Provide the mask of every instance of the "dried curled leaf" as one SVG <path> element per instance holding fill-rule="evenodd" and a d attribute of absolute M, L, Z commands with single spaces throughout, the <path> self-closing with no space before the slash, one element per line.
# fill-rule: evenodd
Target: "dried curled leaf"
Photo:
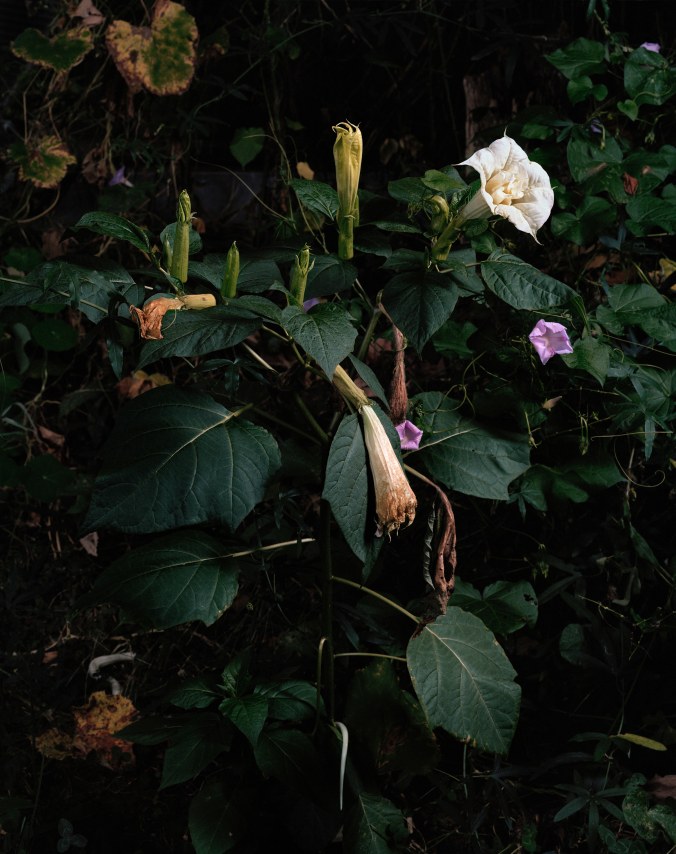
<path fill-rule="evenodd" d="M 113 735 L 118 732 L 133 721 L 136 716 L 136 710 L 131 700 L 121 695 L 109 695 L 104 691 L 92 693 L 87 705 L 73 710 L 75 725 L 74 736 L 54 728 L 48 730 L 36 739 L 36 747 L 46 757 L 59 760 L 70 758 L 85 759 L 90 752 L 95 751 L 100 763 L 106 767 L 115 768 L 125 765 L 133 764 L 134 758 L 128 742 Z"/>
<path fill-rule="evenodd" d="M 137 92 L 144 88 L 157 95 L 181 94 L 187 90 L 194 74 L 198 30 L 194 19 L 181 5 L 170 0 L 157 0 L 153 10 L 151 27 L 137 27 L 120 20 L 112 21 L 106 32 L 106 45 L 118 69 L 133 92 Z"/>
<path fill-rule="evenodd" d="M 38 30 L 30 28 L 21 33 L 11 45 L 11 49 L 14 55 L 31 63 L 60 72 L 65 72 L 78 64 L 93 47 L 93 39 L 91 31 L 85 27 L 80 26 L 60 33 L 50 39 Z"/>
<path fill-rule="evenodd" d="M 11 159 L 19 166 L 19 179 L 25 181 L 31 181 L 37 188 L 51 189 L 56 188 L 65 176 L 69 165 L 75 163 L 76 159 L 68 150 L 62 141 L 57 136 L 50 136 L 34 141 L 14 143 L 10 150 Z"/>

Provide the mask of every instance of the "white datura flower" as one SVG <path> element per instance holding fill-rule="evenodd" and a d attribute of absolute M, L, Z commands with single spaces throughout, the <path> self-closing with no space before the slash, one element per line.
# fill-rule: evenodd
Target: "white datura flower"
<path fill-rule="evenodd" d="M 477 151 L 469 158 L 458 165 L 468 165 L 480 174 L 481 186 L 477 193 L 459 213 L 460 222 L 496 214 L 510 221 L 518 230 L 528 233 L 537 241 L 536 232 L 548 218 L 553 206 L 554 196 L 548 174 L 540 165 L 529 160 L 527 155 L 514 140 L 505 135 L 484 148 Z"/>
<path fill-rule="evenodd" d="M 380 419 L 371 406 L 365 405 L 359 410 L 363 420 L 365 441 L 374 485 L 378 529 L 377 534 L 390 533 L 399 529 L 402 524 L 411 523 L 415 517 L 417 501 Z"/>

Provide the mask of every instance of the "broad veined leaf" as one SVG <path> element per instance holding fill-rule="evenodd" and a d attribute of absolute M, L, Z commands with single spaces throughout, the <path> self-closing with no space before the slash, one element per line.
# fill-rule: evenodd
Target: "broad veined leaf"
<path fill-rule="evenodd" d="M 15 142 L 10 148 L 10 158 L 19 166 L 19 178 L 23 181 L 29 181 L 37 187 L 45 189 L 53 189 L 57 187 L 65 176 L 69 165 L 76 163 L 76 159 L 58 136 L 49 136 L 33 140 Z"/>
<path fill-rule="evenodd" d="M 304 733 L 297 730 L 279 729 L 266 729 L 261 735 L 254 749 L 255 758 L 261 772 L 266 776 L 273 777 L 293 790 L 311 795 L 318 781 L 324 779 L 325 769 L 323 769 L 315 746 L 311 738 Z"/>
<path fill-rule="evenodd" d="M 194 708 L 201 709 L 206 708 L 214 703 L 214 701 L 222 696 L 215 688 L 211 681 L 202 677 L 198 677 L 183 682 L 176 688 L 170 692 L 167 698 L 169 702 L 178 707 L 184 709 L 190 709 Z"/>
<path fill-rule="evenodd" d="M 531 584 L 525 581 L 499 581 L 489 585 L 481 593 L 470 584 L 456 578 L 456 584 L 450 604 L 478 616 L 491 631 L 502 634 L 506 634 L 516 631 L 525 625 L 534 626 L 538 616 L 538 604 L 535 592 Z"/>
<path fill-rule="evenodd" d="M 588 336 L 575 342 L 572 354 L 564 354 L 562 358 L 567 366 L 588 372 L 603 386 L 605 382 L 610 366 L 611 347 L 602 341 Z"/>
<path fill-rule="evenodd" d="M 101 235 L 114 237 L 128 242 L 145 253 L 150 253 L 151 249 L 149 237 L 145 230 L 119 215 L 102 211 L 97 211 L 84 214 L 72 228 L 77 229 L 87 229 Z"/>
<path fill-rule="evenodd" d="M 383 302 L 392 319 L 420 353 L 425 344 L 450 316 L 458 299 L 458 286 L 452 281 L 450 276 L 432 272 L 425 273 L 405 272 L 393 277 L 384 289 Z"/>
<path fill-rule="evenodd" d="M 338 208 L 338 195 L 336 190 L 330 186 L 320 181 L 300 179 L 291 179 L 290 184 L 299 200 L 303 206 L 332 220 L 335 219 Z"/>
<path fill-rule="evenodd" d="M 0 306 L 25 305 L 69 305 L 78 309 L 92 322 L 99 322 L 108 315 L 111 302 L 125 301 L 131 303 L 143 298 L 143 287 L 136 284 L 127 271 L 118 265 L 103 259 L 97 259 L 97 269 L 91 269 L 85 266 L 62 261 L 51 261 L 37 267 L 21 282 L 0 293 Z"/>
<path fill-rule="evenodd" d="M 424 464 L 445 485 L 462 493 L 479 497 L 507 500 L 509 496 L 507 486 L 529 467 L 529 446 L 527 436 L 503 432 L 487 424 L 480 424 L 460 414 L 457 403 L 437 391 L 415 396 L 413 404 L 421 404 L 424 412 L 423 419 L 425 431 L 416 459 Z"/>
<path fill-rule="evenodd" d="M 323 296 L 329 296 L 346 290 L 352 287 L 357 275 L 357 270 L 352 264 L 330 255 L 313 256 L 313 266 L 308 275 L 308 280 L 305 295 L 306 299 Z"/>
<path fill-rule="evenodd" d="M 227 793 L 221 780 L 213 779 L 206 782 L 202 789 L 191 801 L 189 812 L 189 826 L 190 838 L 197 854 L 223 854 L 235 847 L 246 834 L 248 822 L 248 805 L 235 793 Z"/>
<path fill-rule="evenodd" d="M 584 38 L 578 38 L 573 42 L 545 57 L 554 66 L 568 79 L 574 79 L 580 76 L 598 73 L 605 70 L 605 48 L 602 43 Z"/>
<path fill-rule="evenodd" d="M 676 69 L 671 67 L 668 60 L 657 52 L 648 50 L 642 46 L 631 53 L 624 66 L 624 83 L 626 91 L 637 105 L 646 104 L 661 105 L 676 93 Z"/>
<path fill-rule="evenodd" d="M 36 29 L 30 28 L 21 33 L 10 46 L 14 55 L 39 66 L 51 69 L 58 72 L 64 72 L 78 64 L 93 47 L 93 37 L 90 29 L 86 27 L 78 27 L 59 33 L 53 37 L 49 38 Z"/>
<path fill-rule="evenodd" d="M 232 697 L 224 699 L 219 706 L 219 710 L 249 741 L 252 747 L 255 747 L 268 716 L 269 704 L 266 697 L 255 694 L 239 697 Z"/>
<path fill-rule="evenodd" d="M 299 680 L 288 680 L 283 682 L 265 683 L 257 683 L 254 689 L 254 694 L 259 695 L 267 700 L 269 708 L 269 717 L 281 721 L 301 721 L 311 718 L 315 713 L 317 698 L 317 688 L 310 683 Z"/>
<path fill-rule="evenodd" d="M 231 604 L 237 594 L 239 569 L 236 559 L 225 556 L 227 549 L 216 539 L 200 531 L 180 531 L 134 549 L 111 564 L 97 580 L 87 599 L 94 602 L 108 601 L 119 605 L 127 612 L 159 629 L 166 628 L 194 620 L 200 620 L 209 626 L 216 621 Z"/>
<path fill-rule="evenodd" d="M 185 310 L 168 313 L 163 320 L 162 329 L 163 339 L 148 341 L 144 344 L 137 367 L 141 368 L 159 359 L 171 356 L 182 356 L 187 357 L 207 354 L 233 346 L 243 340 L 260 326 L 260 319 L 249 311 L 229 305 L 199 310 Z"/>
<path fill-rule="evenodd" d="M 521 689 L 514 681 L 516 674 L 505 654 L 490 631 L 479 618 L 458 608 L 450 608 L 448 612 L 425 626 L 409 643 L 407 650 L 408 667 L 415 690 L 433 727 L 439 726 L 458 738 L 477 745 L 481 749 L 505 755 L 513 736 L 518 717 Z"/>
<path fill-rule="evenodd" d="M 106 526 L 137 533 L 160 531 L 195 524 L 214 519 L 234 529 L 263 497 L 268 480 L 281 464 L 277 443 L 266 430 L 238 418 L 207 395 L 170 386 L 165 386 L 150 391 L 133 400 L 123 408 L 105 450 L 103 467 L 95 482 L 92 500 L 85 522 L 86 531 Z"/>
<path fill-rule="evenodd" d="M 381 796 L 362 791 L 346 815 L 344 831 L 344 847 L 347 854 L 391 854 L 401 846 L 410 837 L 405 816 L 392 802 Z"/>
<path fill-rule="evenodd" d="M 240 127 L 235 130 L 229 148 L 230 152 L 238 162 L 242 169 L 245 169 L 248 164 L 256 158 L 263 148 L 266 135 L 265 130 L 260 127 Z"/>
<path fill-rule="evenodd" d="M 242 258 L 237 284 L 237 292 L 256 293 L 261 293 L 283 283 L 283 279 L 277 265 L 273 260 L 263 259 L 250 259 Z M 200 261 L 189 261 L 189 276 L 201 279 L 210 283 L 215 289 L 220 291 L 223 280 L 227 254 L 208 254 Z"/>
<path fill-rule="evenodd" d="M 282 312 L 282 321 L 287 331 L 319 365 L 329 378 L 333 376 L 336 366 L 352 351 L 357 332 L 349 318 L 347 311 L 339 305 L 331 304 L 319 304 L 306 313 L 300 306 L 289 306 Z"/>
<path fill-rule="evenodd" d="M 150 27 L 136 27 L 123 20 L 113 20 L 106 32 L 106 45 L 119 71 L 133 92 L 137 92 L 144 88 L 156 95 L 176 95 L 187 91 L 193 77 L 196 58 L 195 44 L 198 36 L 195 20 L 181 5 L 170 0 L 159 0 L 154 5 Z"/>
<path fill-rule="evenodd" d="M 491 254 L 488 259 L 481 264 L 482 275 L 487 286 L 493 293 L 509 305 L 517 309 L 537 310 L 565 304 L 576 295 L 574 291 L 563 283 L 543 273 L 515 256 L 498 249 Z"/>
<path fill-rule="evenodd" d="M 567 147 L 567 158 L 570 171 L 575 181 L 582 182 L 595 177 L 607 170 L 613 164 L 621 164 L 623 157 L 623 153 L 617 141 L 609 134 L 604 140 L 603 147 L 595 141 L 582 138 L 571 137 Z"/>
<path fill-rule="evenodd" d="M 214 713 L 201 712 L 194 715 L 190 723 L 186 723 L 176 731 L 165 753 L 160 788 L 178 784 L 194 778 L 219 755 L 230 748 L 233 733 L 232 728 L 221 716 Z"/>

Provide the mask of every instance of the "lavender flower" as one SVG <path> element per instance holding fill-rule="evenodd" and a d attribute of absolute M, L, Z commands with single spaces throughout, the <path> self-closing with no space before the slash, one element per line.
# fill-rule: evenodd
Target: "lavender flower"
<path fill-rule="evenodd" d="M 529 335 L 529 339 L 533 345 L 543 365 L 547 363 L 554 355 L 572 353 L 573 349 L 567 331 L 563 325 L 555 322 L 548 322 L 541 319 L 537 323 Z"/>
<path fill-rule="evenodd" d="M 661 47 L 659 43 L 645 42 L 640 45 L 640 47 L 652 52 L 660 53 Z"/>
<path fill-rule="evenodd" d="M 406 420 L 396 426 L 395 428 L 400 438 L 401 445 L 401 449 L 405 451 L 418 450 L 423 433 L 418 427 L 409 420 Z"/>
<path fill-rule="evenodd" d="M 123 166 L 116 170 L 114 174 L 108 182 L 108 186 L 123 185 L 127 187 L 133 187 L 133 184 L 126 178 L 125 173 L 125 167 Z"/>

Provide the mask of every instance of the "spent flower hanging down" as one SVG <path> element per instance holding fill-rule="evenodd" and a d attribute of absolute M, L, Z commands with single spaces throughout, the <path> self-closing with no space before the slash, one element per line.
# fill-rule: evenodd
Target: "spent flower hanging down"
<path fill-rule="evenodd" d="M 378 536 L 398 530 L 401 525 L 414 522 L 417 500 L 410 486 L 384 427 L 368 398 L 339 365 L 333 375 L 333 382 L 343 397 L 357 409 L 362 418 L 365 442 L 374 486 Z"/>
<path fill-rule="evenodd" d="M 338 254 L 341 259 L 348 260 L 353 257 L 353 230 L 355 225 L 359 225 L 359 210 L 358 191 L 363 149 L 362 136 L 359 127 L 347 121 L 338 123 L 333 129 L 337 135 L 333 148 L 336 173 L 336 181 L 339 204 L 337 219 L 339 234 Z"/>
<path fill-rule="evenodd" d="M 540 319 L 529 335 L 529 339 L 533 345 L 543 365 L 547 363 L 553 356 L 572 353 L 573 349 L 566 329 L 562 324 L 555 322 L 550 322 Z"/>

